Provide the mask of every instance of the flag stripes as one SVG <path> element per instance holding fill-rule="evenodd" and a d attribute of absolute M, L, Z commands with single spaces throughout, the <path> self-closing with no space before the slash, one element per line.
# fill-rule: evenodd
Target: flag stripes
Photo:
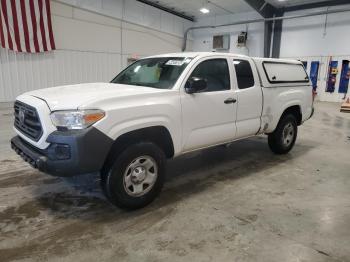
<path fill-rule="evenodd" d="M 53 34 L 51 17 L 50 0 L 0 0 L 0 46 L 17 52 L 24 52 L 33 53 L 50 51 L 55 49 L 55 43 Z"/>

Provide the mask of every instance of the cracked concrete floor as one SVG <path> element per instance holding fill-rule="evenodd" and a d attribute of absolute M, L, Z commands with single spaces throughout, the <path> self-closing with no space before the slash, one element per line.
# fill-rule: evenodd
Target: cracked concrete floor
<path fill-rule="evenodd" d="M 1 109 L 0 114 L 0 261 L 164 261 L 300 261 L 350 261 L 350 114 L 340 113 L 338 104 L 317 103 L 315 116 L 301 127 L 296 145 L 290 154 L 283 156 L 273 155 L 268 149 L 266 137 L 262 136 L 234 143 L 228 148 L 218 147 L 191 154 L 169 162 L 167 183 L 159 198 L 148 207 L 134 212 L 125 212 L 110 205 L 101 194 L 97 175 L 89 175 L 66 179 L 52 177 L 32 169 L 10 150 L 8 141 L 13 133 L 11 129 L 12 115 L 11 109 Z"/>

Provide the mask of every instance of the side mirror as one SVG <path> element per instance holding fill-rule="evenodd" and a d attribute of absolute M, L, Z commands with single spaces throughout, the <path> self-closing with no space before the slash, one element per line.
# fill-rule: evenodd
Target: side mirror
<path fill-rule="evenodd" d="M 188 79 L 185 85 L 185 89 L 186 93 L 191 94 L 201 91 L 205 89 L 206 89 L 207 85 L 207 81 L 205 79 L 197 77 L 190 77 L 192 78 Z"/>

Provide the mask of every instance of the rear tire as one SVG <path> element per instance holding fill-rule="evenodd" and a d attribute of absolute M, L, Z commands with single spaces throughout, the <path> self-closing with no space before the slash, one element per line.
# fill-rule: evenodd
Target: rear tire
<path fill-rule="evenodd" d="M 159 147 L 152 143 L 148 142 L 141 142 L 130 146 L 116 156 L 114 161 L 104 168 L 101 174 L 101 185 L 108 200 L 118 207 L 126 209 L 135 209 L 144 207 L 154 200 L 160 192 L 164 183 L 166 159 L 164 152 Z"/>
<path fill-rule="evenodd" d="M 285 154 L 289 152 L 293 147 L 296 141 L 298 128 L 297 127 L 297 121 L 294 115 L 290 114 L 283 116 L 280 120 L 274 132 L 269 134 L 268 135 L 268 143 L 271 150 L 272 151 L 277 154 Z"/>

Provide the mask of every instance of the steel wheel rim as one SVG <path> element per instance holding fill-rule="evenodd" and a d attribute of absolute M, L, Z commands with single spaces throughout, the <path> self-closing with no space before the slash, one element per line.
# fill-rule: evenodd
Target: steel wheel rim
<path fill-rule="evenodd" d="M 294 128 L 292 124 L 293 123 L 288 123 L 284 128 L 282 134 L 282 140 L 285 147 L 286 147 L 290 146 L 293 141 L 295 132 Z"/>
<path fill-rule="evenodd" d="M 134 197 L 138 197 L 143 195 L 149 192 L 153 187 L 157 179 L 158 173 L 158 168 L 156 162 L 152 157 L 148 156 L 140 156 L 132 161 L 126 168 L 124 173 L 123 180 L 124 188 L 128 195 Z"/>

